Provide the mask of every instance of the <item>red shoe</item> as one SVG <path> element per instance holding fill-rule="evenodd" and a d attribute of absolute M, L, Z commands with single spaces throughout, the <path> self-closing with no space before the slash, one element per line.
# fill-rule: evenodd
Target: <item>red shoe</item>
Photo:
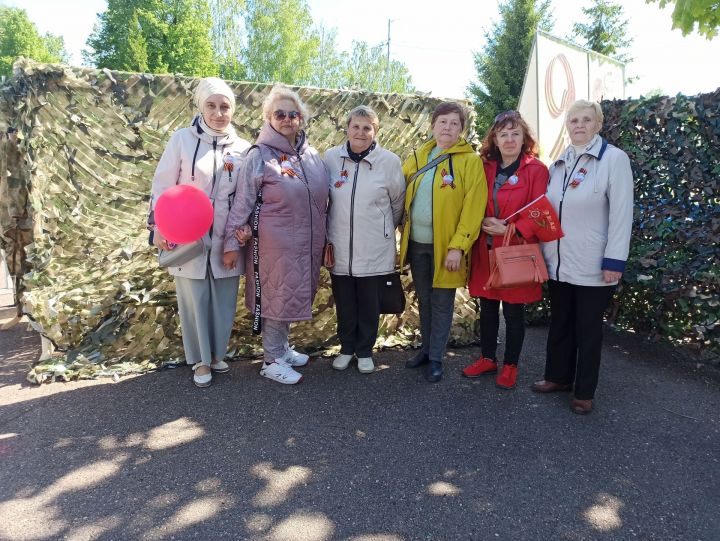
<path fill-rule="evenodd" d="M 518 369 L 517 365 L 504 364 L 502 368 L 501 372 L 496 379 L 496 386 L 503 389 L 511 389 L 515 388 L 516 384 L 517 374 Z"/>
<path fill-rule="evenodd" d="M 480 357 L 477 361 L 463 369 L 462 373 L 465 377 L 472 378 L 478 377 L 484 374 L 497 373 L 497 363 L 491 359 Z"/>

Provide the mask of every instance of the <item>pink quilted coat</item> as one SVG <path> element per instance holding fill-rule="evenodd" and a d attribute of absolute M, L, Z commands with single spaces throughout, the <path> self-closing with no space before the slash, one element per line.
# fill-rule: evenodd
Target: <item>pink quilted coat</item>
<path fill-rule="evenodd" d="M 299 134 L 297 147 L 293 149 L 287 139 L 265 123 L 256 142 L 257 148 L 250 149 L 240 168 L 236 196 L 226 226 L 225 251 L 238 250 L 239 246 L 232 233 L 245 223 L 251 223 L 258 192 L 262 188 L 262 203 L 259 216 L 259 262 L 261 289 L 261 317 L 282 321 L 298 321 L 311 319 L 313 300 L 317 290 L 325 235 L 326 215 L 329 187 L 329 178 L 325 165 L 317 151 L 307 144 L 304 133 Z M 247 308 L 252 312 L 255 305 L 255 290 L 253 277 L 252 244 L 252 240 L 245 246 L 246 270 L 247 276 L 245 290 Z"/>

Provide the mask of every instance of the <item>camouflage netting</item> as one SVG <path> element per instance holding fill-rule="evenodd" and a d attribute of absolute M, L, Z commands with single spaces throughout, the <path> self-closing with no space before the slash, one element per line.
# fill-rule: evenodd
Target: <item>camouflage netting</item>
<path fill-rule="evenodd" d="M 156 265 L 156 251 L 148 246 L 145 225 L 152 174 L 171 132 L 188 124 L 194 111 L 191 100 L 196 79 L 170 75 L 161 76 L 46 65 L 19 60 L 14 76 L 0 92 L 0 129 L 14 128 L 18 133 L 0 140 L 0 237 L 12 275 L 23 277 L 16 282 L 23 310 L 46 339 L 52 343 L 55 354 L 37 363 L 27 376 L 31 382 L 141 372 L 183 359 L 173 280 Z M 427 136 L 431 111 L 439 101 L 431 97 L 301 88 L 297 89 L 314 114 L 308 130 L 311 143 L 321 151 L 344 141 L 344 114 L 358 104 L 373 106 L 381 118 L 380 140 L 385 147 L 403 156 Z M 293 326 L 292 340 L 301 349 L 317 351 L 335 346 L 335 319 L 328 274 L 323 270 L 322 285 L 316 299 L 314 320 Z M 254 142 L 261 125 L 261 103 L 270 85 L 251 83 L 233 83 L 238 105 L 232 124 L 242 137 Z M 381 322 L 379 346 L 408 346 L 417 342 L 417 309 L 411 285 L 406 275 L 409 305 L 403 317 L 385 316 Z M 231 356 L 256 355 L 260 343 L 251 334 L 250 322 L 241 295 L 231 341 Z M 463 290 L 458 295 L 452 342 L 463 345 L 474 341 L 475 303 Z"/>

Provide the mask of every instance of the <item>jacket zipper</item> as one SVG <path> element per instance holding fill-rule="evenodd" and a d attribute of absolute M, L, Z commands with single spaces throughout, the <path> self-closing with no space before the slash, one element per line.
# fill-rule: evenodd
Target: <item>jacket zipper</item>
<path fill-rule="evenodd" d="M 349 276 L 353 276 L 352 271 L 353 252 L 354 222 L 354 202 L 356 190 L 356 187 L 359 169 L 359 163 L 356 163 L 356 167 L 354 175 L 353 188 L 351 194 L 351 201 L 350 224 L 349 254 Z"/>
<path fill-rule="evenodd" d="M 217 137 L 213 137 L 213 174 L 212 181 L 211 194 L 214 189 L 217 178 Z M 209 235 L 212 243 L 214 220 L 214 214 L 213 216 L 213 221 L 211 224 L 209 231 Z M 209 250 L 207 256 L 209 261 L 210 256 L 210 252 Z M 213 209 L 213 215 L 214 213 L 214 201 L 212 201 Z"/>

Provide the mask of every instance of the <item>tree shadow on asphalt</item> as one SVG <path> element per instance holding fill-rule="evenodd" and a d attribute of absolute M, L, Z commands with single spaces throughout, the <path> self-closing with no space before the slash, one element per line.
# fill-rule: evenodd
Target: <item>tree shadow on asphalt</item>
<path fill-rule="evenodd" d="M 315 360 L 303 370 L 304 384 L 284 387 L 259 377 L 257 362 L 234 362 L 230 374 L 216 376 L 210 389 L 194 389 L 187 366 L 0 407 L 0 539 L 229 539 L 394 541 L 416 539 L 712 539 L 719 529 L 718 508 L 716 455 L 718 440 L 718 392 L 697 378 L 676 383 L 675 374 L 646 376 L 649 369 L 623 353 L 612 353 L 605 358 L 601 406 L 592 416 L 580 417 L 569 412 L 567 394 L 546 396 L 529 393 L 528 384 L 542 372 L 542 329 L 530 329 L 519 389 L 507 393 L 496 389 L 491 378 L 467 381 L 458 372 L 478 350 L 451 350 L 444 381 L 429 386 L 419 373 L 402 368 L 405 352 L 387 352 L 379 356 L 380 370 L 366 377 L 353 367 L 343 372 L 332 371 L 327 360 Z M 711 415 L 689 415 L 701 407 L 715 408 Z M 663 410 L 670 405 L 680 416 Z"/>

